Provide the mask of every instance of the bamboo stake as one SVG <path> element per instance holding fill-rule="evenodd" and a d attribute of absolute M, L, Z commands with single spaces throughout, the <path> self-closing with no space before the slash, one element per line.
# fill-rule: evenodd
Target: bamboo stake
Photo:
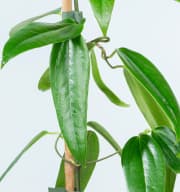
<path fill-rule="evenodd" d="M 75 182 L 75 167 L 72 165 L 66 162 L 65 162 L 64 166 L 66 167 L 64 167 L 65 173 L 65 185 L 66 191 L 70 192 L 74 192 Z M 63 12 L 67 12 L 72 11 L 72 0 L 62 0 L 62 10 Z M 74 160 L 73 159 L 73 157 L 66 144 L 65 145 L 65 158 L 70 161 Z"/>
<path fill-rule="evenodd" d="M 66 162 L 64 162 L 65 178 L 66 191 L 70 192 L 74 192 L 75 176 L 75 167 L 73 165 Z M 73 157 L 66 144 L 65 145 L 65 157 L 66 159 L 71 161 L 72 159 L 73 161 Z"/>
<path fill-rule="evenodd" d="M 63 12 L 67 12 L 72 11 L 72 0 L 62 0 L 62 10 Z"/>

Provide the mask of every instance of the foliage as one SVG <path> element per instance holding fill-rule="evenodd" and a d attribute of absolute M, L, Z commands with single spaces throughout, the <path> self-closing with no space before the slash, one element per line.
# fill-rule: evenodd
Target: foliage
<path fill-rule="evenodd" d="M 55 192 L 66 191 L 65 180 L 64 163 L 70 163 L 75 166 L 76 174 L 76 179 L 75 190 L 84 191 L 95 169 L 96 163 L 112 156 L 112 155 L 98 160 L 100 150 L 98 137 L 96 133 L 100 134 L 116 151 L 113 155 L 118 154 L 121 158 L 121 163 L 124 170 L 127 186 L 129 192 L 173 192 L 176 176 L 180 171 L 180 108 L 177 100 L 172 90 L 164 76 L 151 61 L 141 54 L 135 51 L 125 48 L 117 48 L 109 57 L 101 44 L 110 42 L 110 38 L 106 36 L 107 34 L 113 11 L 115 0 L 89 0 L 93 13 L 103 35 L 87 43 L 82 34 L 84 27 L 85 20 L 78 6 L 78 0 L 75 0 L 75 10 L 71 12 L 62 13 L 62 18 L 55 23 L 48 23 L 37 21 L 40 19 L 49 15 L 54 14 L 60 15 L 61 9 L 59 8 L 24 21 L 12 28 L 10 32 L 9 37 L 3 48 L 1 68 L 5 66 L 11 59 L 27 51 L 49 45 L 53 45 L 50 58 L 50 64 L 41 77 L 38 84 L 39 90 L 44 91 L 51 90 L 58 122 L 60 128 L 60 132 L 54 133 L 43 131 L 33 138 L 18 155 L 12 162 L 0 178 L 0 183 L 7 174 L 25 153 L 44 136 L 50 134 L 56 134 L 64 140 L 68 147 L 74 158 L 74 162 L 66 162 L 67 160 L 62 157 L 56 183 L 54 188 L 49 188 L 49 192 Z M 98 65 L 95 48 L 100 49 L 103 61 L 112 69 L 121 68 L 124 73 L 124 76 L 137 105 L 151 128 L 144 131 L 137 136 L 132 136 L 121 150 L 119 144 L 107 130 L 101 125 L 94 121 L 87 122 L 89 84 L 91 72 L 97 86 L 110 102 L 119 107 L 128 107 L 129 105 L 120 99 L 106 84 L 103 80 Z M 118 55 L 123 64 L 114 66 L 108 60 L 116 54 Z M 91 132 L 87 127 L 94 129 Z"/>

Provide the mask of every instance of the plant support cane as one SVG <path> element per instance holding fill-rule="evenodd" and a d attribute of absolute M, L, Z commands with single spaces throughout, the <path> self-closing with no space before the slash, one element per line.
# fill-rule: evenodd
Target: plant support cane
<path fill-rule="evenodd" d="M 128 48 L 117 48 L 109 55 L 103 45 L 105 43 L 109 43 L 110 39 L 107 35 L 112 13 L 116 0 L 89 0 L 94 16 L 99 26 L 102 36 L 94 38 L 88 42 L 84 39 L 82 32 L 84 28 L 85 19 L 79 9 L 78 0 L 74 0 L 74 10 L 72 10 L 72 0 L 62 0 L 62 9 L 59 8 L 29 19 L 22 22 L 11 29 L 9 37 L 3 49 L 1 69 L 13 58 L 24 52 L 45 46 L 52 45 L 50 57 L 50 64 L 40 78 L 38 85 L 39 90 L 44 91 L 51 90 L 58 122 L 60 130 L 57 132 L 42 131 L 31 140 L 16 157 L 5 171 L 0 175 L 0 184 L 7 174 L 25 153 L 42 138 L 47 135 L 56 135 L 54 149 L 60 159 L 60 164 L 58 174 L 54 188 L 49 188 L 49 192 L 84 192 L 92 175 L 97 163 L 117 155 L 121 158 L 118 165 L 123 167 L 126 180 L 128 192 L 173 192 L 177 174 L 180 174 L 180 109 L 179 104 L 171 88 L 163 75 L 151 61 L 141 54 Z M 98 89 L 103 93 L 107 100 L 121 109 L 129 107 L 105 82 L 101 76 L 101 72 L 98 65 L 99 61 L 115 73 L 123 73 L 130 91 L 139 109 L 143 115 L 149 126 L 148 130 L 142 127 L 142 131 L 137 135 L 130 137 L 122 149 L 119 144 L 107 130 L 107 129 L 98 122 L 92 121 L 87 122 L 88 98 L 90 71 Z M 115 152 L 109 155 L 99 158 L 100 147 L 98 135 L 100 135 L 111 145 Z M 51 14 L 60 14 L 62 11 L 62 15 L 56 23 L 48 23 L 36 21 Z M 65 151 L 63 156 L 58 148 L 58 141 L 63 138 Z M 111 64 L 111 58 L 115 56 L 119 57 L 120 63 L 116 65 Z M 101 58 L 97 58 L 97 52 L 101 52 Z M 125 127 L 120 121 L 118 126 Z M 120 84 L 122 92 L 124 87 Z M 87 25 L 91 31 L 91 26 Z M 110 117 L 107 121 L 111 121 Z"/>
<path fill-rule="evenodd" d="M 75 187 L 74 182 L 75 184 L 75 167 L 71 164 L 67 162 L 64 163 L 65 180 L 65 187 L 68 192 L 74 192 Z M 62 0 L 62 12 L 64 13 L 72 11 L 72 0 Z M 70 160 L 68 161 L 73 161 L 73 157 L 71 153 L 66 144 L 65 142 L 65 159 Z"/>

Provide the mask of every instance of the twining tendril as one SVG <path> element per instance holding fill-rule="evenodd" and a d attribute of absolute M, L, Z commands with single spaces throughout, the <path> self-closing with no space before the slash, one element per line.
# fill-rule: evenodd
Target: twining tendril
<path fill-rule="evenodd" d="M 75 167 L 81 167 L 81 165 L 76 163 L 72 160 L 68 160 L 63 156 L 65 155 L 63 155 L 59 152 L 58 145 L 59 139 L 63 137 L 59 136 L 58 136 L 55 142 L 55 150 L 58 156 L 65 162 Z M 97 160 L 88 161 L 86 162 L 86 166 L 89 166 L 96 163 L 106 160 L 114 156 L 119 154 L 120 152 L 121 151 L 117 151 L 111 154 L 101 158 Z"/>
<path fill-rule="evenodd" d="M 98 43 L 96 45 L 97 49 L 98 47 L 101 51 L 101 55 L 102 59 L 106 62 L 111 69 L 123 68 L 123 65 L 114 65 L 116 66 L 111 65 L 110 61 L 109 63 L 109 59 L 110 59 L 116 54 L 117 50 L 115 50 L 109 55 L 107 55 L 105 48 Z"/>
<path fill-rule="evenodd" d="M 105 48 L 99 43 L 106 43 L 110 42 L 110 38 L 108 37 L 99 37 L 97 38 L 96 38 L 93 40 L 87 43 L 88 49 L 90 50 L 94 48 L 95 47 L 99 48 L 101 51 L 101 56 L 102 58 L 107 64 L 111 69 L 123 68 L 123 65 L 114 65 L 116 66 L 111 65 L 110 61 L 109 63 L 109 59 L 110 59 L 116 54 L 117 50 L 113 51 L 110 55 L 107 55 Z"/>

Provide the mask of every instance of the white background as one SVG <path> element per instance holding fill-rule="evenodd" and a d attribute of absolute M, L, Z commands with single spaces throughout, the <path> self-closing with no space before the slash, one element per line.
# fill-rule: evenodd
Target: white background
<path fill-rule="evenodd" d="M 42 93 L 37 90 L 37 84 L 40 76 L 48 65 L 50 47 L 46 47 L 28 52 L 12 60 L 0 73 L 0 174 L 4 170 L 19 151 L 35 134 L 42 130 L 57 131 L 58 127 L 55 113 L 50 92 Z M 107 45 L 110 53 L 114 48 L 125 47 L 136 50 L 142 53 L 152 60 L 159 68 L 168 80 L 178 99 L 180 96 L 180 90 L 179 86 L 180 78 L 179 72 L 180 58 L 180 5 L 172 0 L 117 0 L 109 32 L 112 41 Z M 91 81 L 90 88 L 88 119 L 98 121 L 108 129 L 121 145 L 124 145 L 128 138 L 139 133 L 148 127 L 144 119 L 137 108 L 131 96 L 123 77 L 121 70 L 114 71 L 108 68 L 105 63 L 101 61 L 100 66 L 103 78 L 112 89 L 123 99 L 131 104 L 130 108 L 126 109 L 113 106 L 97 88 L 93 81 Z M 8 175 L 0 185 L 0 192 L 46 192 L 47 188 L 54 185 L 59 164 L 59 159 L 53 149 L 55 136 L 48 136 L 43 139 L 24 156 Z M 0 5 L 0 53 L 4 44 L 8 37 L 8 31 L 13 25 L 26 18 L 37 15 L 60 6 L 60 1 L 56 0 L 40 0 L 36 1 L 28 0 L 1 0 Z M 122 171 L 119 157 L 115 157 L 110 160 L 98 164 L 91 180 L 87 188 L 87 192 L 97 191 L 110 192 L 126 192 L 125 184 Z M 89 40 L 101 35 L 100 31 L 95 20 L 92 16 L 88 0 L 80 0 L 80 8 L 84 11 L 84 15 L 87 19 L 84 34 L 85 38 Z M 105 141 L 101 138 L 101 156 L 111 153 L 113 149 L 107 145 Z M 177 192 L 180 190 L 180 178 L 178 178 L 175 190 Z M 118 60 L 114 60 L 114 64 L 118 64 Z M 55 20 L 54 16 L 50 20 Z"/>

